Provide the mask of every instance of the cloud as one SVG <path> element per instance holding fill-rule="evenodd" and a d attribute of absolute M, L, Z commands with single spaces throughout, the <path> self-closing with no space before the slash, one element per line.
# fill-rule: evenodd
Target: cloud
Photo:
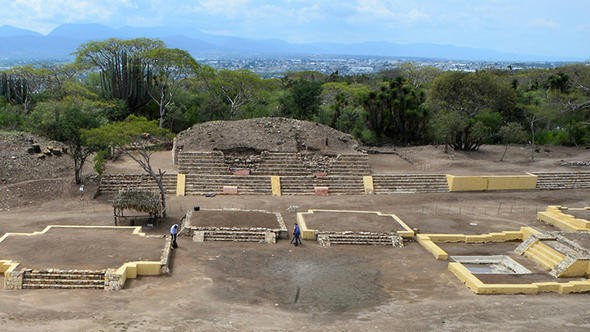
<path fill-rule="evenodd" d="M 564 43 L 572 46 L 572 53 L 579 53 L 583 43 L 570 41 L 586 41 L 589 28 L 586 15 L 590 10 L 590 0 L 488 0 L 484 1 L 460 0 L 353 0 L 346 1 L 324 0 L 0 0 L 0 25 L 7 24 L 46 33 L 63 23 L 100 23 L 111 27 L 132 26 L 155 27 L 164 26 L 176 29 L 195 30 L 258 39 L 281 39 L 297 42 L 315 41 L 348 42 L 379 40 L 408 43 L 421 42 L 442 43 L 476 47 L 498 48 L 509 51 L 518 47 L 536 49 L 548 48 L 551 43 Z M 550 30 L 555 40 L 548 40 L 547 34 Z"/>
<path fill-rule="evenodd" d="M 250 4 L 250 0 L 226 0 L 222 1 L 210 0 L 202 0 L 197 2 L 191 10 L 197 13 L 206 13 L 212 15 L 224 16 L 230 18 L 235 18 L 248 10 Z"/>
<path fill-rule="evenodd" d="M 346 21 L 353 25 L 362 24 L 385 24 L 389 26 L 400 24 L 407 24 L 411 25 L 418 22 L 431 20 L 431 15 L 422 10 L 412 6 L 416 4 L 397 3 L 393 1 L 377 0 L 357 0 L 355 8 L 349 14 Z"/>
<path fill-rule="evenodd" d="M 540 18 L 529 21 L 529 26 L 538 28 L 553 29 L 558 29 L 560 26 L 560 24 L 552 20 L 543 18 Z"/>
<path fill-rule="evenodd" d="M 117 0 L 102 0 L 102 1 L 90 0 L 0 0 L 0 8 L 4 8 L 0 13 L 0 20 L 1 24 L 7 24 L 34 30 L 46 33 L 61 24 L 68 23 L 100 23 L 110 25 L 120 25 L 125 24 L 128 18 L 133 18 L 141 6 L 151 4 L 151 1 Z M 139 14 L 145 17 L 144 13 Z"/>

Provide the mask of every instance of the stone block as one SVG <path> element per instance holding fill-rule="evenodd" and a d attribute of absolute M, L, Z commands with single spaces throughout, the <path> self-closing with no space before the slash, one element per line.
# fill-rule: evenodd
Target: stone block
<path fill-rule="evenodd" d="M 194 231 L 193 236 L 193 241 L 196 242 L 204 242 L 205 234 L 205 232 L 203 231 Z"/>
<path fill-rule="evenodd" d="M 238 194 L 238 187 L 236 186 L 223 186 L 223 192 L 221 193 L 228 195 L 234 195 Z"/>
<path fill-rule="evenodd" d="M 315 187 L 314 188 L 314 192 L 316 196 L 328 196 L 329 187 L 325 186 L 317 186 Z"/>
<path fill-rule="evenodd" d="M 265 243 L 269 243 L 274 244 L 276 243 L 276 233 L 270 231 L 266 231 L 268 232 L 265 232 Z"/>
<path fill-rule="evenodd" d="M 250 169 L 237 169 L 232 172 L 235 175 L 250 175 Z"/>

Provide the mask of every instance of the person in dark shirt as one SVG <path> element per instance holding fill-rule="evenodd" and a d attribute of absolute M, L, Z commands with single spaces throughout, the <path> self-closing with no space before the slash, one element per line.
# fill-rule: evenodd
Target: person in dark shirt
<path fill-rule="evenodd" d="M 171 244 L 173 249 L 178 247 L 177 243 L 177 239 L 178 229 L 179 228 L 178 224 L 174 224 L 170 229 L 171 240 Z"/>
<path fill-rule="evenodd" d="M 300 235 L 301 237 L 301 232 L 299 227 L 297 223 L 294 224 L 293 235 L 293 240 L 290 242 L 294 243 L 295 246 L 297 246 L 301 244 Z"/>

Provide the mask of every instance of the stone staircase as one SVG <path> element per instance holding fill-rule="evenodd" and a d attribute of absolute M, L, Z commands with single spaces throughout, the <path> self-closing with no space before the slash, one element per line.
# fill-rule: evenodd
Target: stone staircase
<path fill-rule="evenodd" d="M 542 241 L 537 241 L 531 245 L 525 250 L 524 255 L 534 261 L 545 270 L 550 271 L 560 264 L 565 257 L 566 256 L 562 254 L 546 244 Z"/>
<path fill-rule="evenodd" d="M 318 232 L 318 241 L 322 246 L 341 245 L 390 245 L 396 247 L 403 247 L 403 241 L 401 237 L 396 234 L 365 232 Z"/>
<path fill-rule="evenodd" d="M 569 239 L 565 235 L 573 233 L 557 232 L 543 232 L 538 234 L 534 234 L 524 240 L 514 251 L 517 254 L 526 256 L 532 260 L 551 275 L 555 277 L 587 277 L 590 272 L 587 269 L 590 259 L 590 250 L 573 240 Z M 577 234 L 586 234 L 582 232 Z"/>
<path fill-rule="evenodd" d="M 325 186 L 329 187 L 329 195 L 350 194 L 364 194 L 364 188 L 363 181 L 361 176 L 335 176 L 334 175 L 317 177 L 313 176 L 285 176 L 281 177 L 281 189 L 283 195 L 314 195 L 314 187 L 319 186 Z"/>
<path fill-rule="evenodd" d="M 159 191 L 157 184 L 146 174 L 113 174 L 111 175 L 107 174 L 102 176 L 99 188 L 99 193 L 116 193 L 122 189 L 134 189 L 146 191 Z M 172 194 L 176 193 L 176 174 L 165 174 L 163 180 L 164 187 L 167 194 Z"/>
<path fill-rule="evenodd" d="M 223 186 L 237 186 L 239 194 L 263 194 L 268 195 L 272 194 L 271 181 L 269 176 L 241 175 L 213 175 L 187 174 L 186 178 L 185 191 L 185 195 L 199 195 L 211 193 L 219 194 L 223 192 Z"/>
<path fill-rule="evenodd" d="M 374 194 L 389 194 L 411 192 L 449 192 L 446 175 L 442 174 L 388 174 L 384 175 L 373 175 Z"/>
<path fill-rule="evenodd" d="M 244 242 L 250 242 L 265 243 L 268 231 L 264 230 L 233 229 L 231 228 L 218 228 L 220 229 L 212 230 L 196 231 L 195 234 L 201 233 L 202 238 L 198 241 L 221 241 Z"/>
<path fill-rule="evenodd" d="M 372 173 L 371 168 L 369 164 L 369 159 L 367 154 L 339 154 L 329 168 L 329 175 L 341 175 L 356 176 L 369 175 Z"/>
<path fill-rule="evenodd" d="M 590 172 L 536 172 L 531 173 L 537 176 L 537 189 L 553 190 L 566 189 L 579 189 L 590 188 Z"/>
<path fill-rule="evenodd" d="M 223 151 L 213 151 L 211 152 L 180 152 L 177 156 L 177 166 L 180 173 L 191 174 L 208 174 L 217 175 L 230 174 L 229 166 L 225 163 Z"/>
<path fill-rule="evenodd" d="M 268 175 L 291 176 L 302 176 L 309 175 L 311 172 L 307 169 L 303 163 L 300 155 L 295 153 L 264 153 L 262 161 L 258 165 L 257 169 L 252 173 L 258 175 Z"/>
<path fill-rule="evenodd" d="M 310 175 L 315 172 L 325 172 L 330 175 L 342 175 L 355 176 L 372 174 L 367 154 L 340 154 L 333 157 L 323 156 L 329 160 L 324 160 L 325 165 L 319 164 L 315 165 L 313 155 L 308 154 L 290 153 L 264 153 L 262 160 L 252 174 L 265 175 L 294 176 L 305 176 Z"/>
<path fill-rule="evenodd" d="M 23 275 L 22 285 L 22 289 L 105 289 L 105 271 L 71 270 L 50 270 L 26 270 Z"/>

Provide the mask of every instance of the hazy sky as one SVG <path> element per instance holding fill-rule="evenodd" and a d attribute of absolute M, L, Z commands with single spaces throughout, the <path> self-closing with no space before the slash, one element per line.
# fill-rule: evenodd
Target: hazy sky
<path fill-rule="evenodd" d="M 101 23 L 112 27 L 131 26 L 169 26 L 212 33 L 260 39 L 281 39 L 293 42 L 333 41 L 337 42 L 386 41 L 400 43 L 432 43 L 492 49 L 507 52 L 538 55 L 590 58 L 590 0 L 361 0 L 343 1 L 321 0 L 277 0 L 271 1 L 249 0 L 6 0 L 0 0 L 0 26 L 5 24 L 46 33 L 62 23 Z"/>

